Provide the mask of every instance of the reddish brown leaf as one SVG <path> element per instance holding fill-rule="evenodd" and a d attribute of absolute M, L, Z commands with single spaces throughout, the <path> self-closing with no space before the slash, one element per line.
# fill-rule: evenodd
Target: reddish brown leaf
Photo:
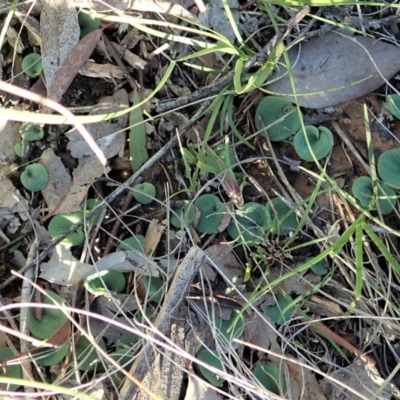
<path fill-rule="evenodd" d="M 55 75 L 54 81 L 49 90 L 49 98 L 57 102 L 61 100 L 62 96 L 67 90 L 78 72 L 83 66 L 91 55 L 99 40 L 102 33 L 102 29 L 98 29 L 84 36 L 71 51 L 66 61 L 58 70 Z"/>

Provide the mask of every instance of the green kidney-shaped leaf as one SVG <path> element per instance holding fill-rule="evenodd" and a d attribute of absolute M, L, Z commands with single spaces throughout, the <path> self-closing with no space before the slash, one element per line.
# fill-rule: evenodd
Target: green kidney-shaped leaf
<path fill-rule="evenodd" d="M 384 182 L 397 189 L 400 189 L 400 149 L 398 148 L 388 150 L 381 154 L 378 160 L 378 171 L 379 175 Z"/>
<path fill-rule="evenodd" d="M 197 355 L 197 357 L 199 360 L 204 362 L 210 366 L 217 369 L 223 370 L 223 366 L 219 356 L 217 352 L 209 350 L 205 348 L 202 348 Z M 206 368 L 201 365 L 198 365 L 198 368 L 205 379 L 215 386 L 222 387 L 225 381 L 225 380 L 219 377 L 218 375 Z"/>
<path fill-rule="evenodd" d="M 281 391 L 281 387 L 283 386 L 282 377 L 278 366 L 271 362 L 260 360 L 255 365 L 253 369 L 253 373 L 254 375 L 266 389 L 278 395 L 279 395 Z"/>
<path fill-rule="evenodd" d="M 268 306 L 263 309 L 264 313 L 268 316 L 275 322 L 278 324 L 281 324 L 289 321 L 295 309 L 295 306 L 291 304 L 293 300 L 290 295 L 276 294 L 276 305 Z"/>
<path fill-rule="evenodd" d="M 77 212 L 75 213 L 69 213 L 59 214 L 53 217 L 49 224 L 48 229 L 50 235 L 54 240 L 66 232 L 76 223 L 83 217 L 83 212 Z M 71 245 L 76 246 L 80 244 L 84 241 L 84 234 L 82 229 L 77 229 L 76 231 L 65 238 L 63 242 Z"/>

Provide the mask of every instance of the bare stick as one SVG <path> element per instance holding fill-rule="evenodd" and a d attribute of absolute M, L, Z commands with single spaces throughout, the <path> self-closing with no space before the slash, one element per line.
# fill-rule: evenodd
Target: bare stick
<path fill-rule="evenodd" d="M 172 318 L 176 315 L 179 310 L 180 305 L 194 277 L 198 271 L 202 263 L 205 256 L 204 252 L 199 247 L 192 247 L 179 265 L 174 273 L 174 277 L 166 295 L 162 308 L 160 310 L 151 333 L 152 336 L 166 336 L 170 329 Z M 132 366 L 129 373 L 134 376 L 138 380 L 142 382 L 155 357 L 153 344 L 147 342 Z M 126 380 L 120 392 L 123 399 L 133 399 L 139 387 L 129 380 Z"/>

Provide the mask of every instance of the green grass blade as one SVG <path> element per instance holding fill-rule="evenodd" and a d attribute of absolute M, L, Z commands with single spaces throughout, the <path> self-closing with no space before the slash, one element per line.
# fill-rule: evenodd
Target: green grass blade
<path fill-rule="evenodd" d="M 70 119 L 62 115 L 58 115 L 39 113 L 31 111 L 25 111 L 2 107 L 0 107 L 0 118 L 7 120 L 57 125 L 67 124 L 71 124 Z M 173 60 L 169 65 L 165 73 L 157 86 L 151 93 L 151 94 L 138 104 L 117 112 L 103 114 L 82 116 L 75 116 L 75 119 L 84 124 L 96 123 L 102 121 L 106 121 L 120 116 L 130 112 L 135 108 L 143 105 L 154 97 L 157 92 L 163 88 L 171 75 L 176 65 L 176 64 Z"/>
<path fill-rule="evenodd" d="M 364 224 L 363 228 L 365 232 L 379 249 L 388 262 L 389 265 L 394 269 L 397 274 L 398 277 L 400 277 L 400 265 L 396 259 L 393 256 L 390 251 L 387 247 L 375 232 L 373 232 L 373 231 L 368 224 Z"/>
<path fill-rule="evenodd" d="M 355 251 L 356 273 L 355 298 L 358 302 L 361 298 L 362 289 L 363 281 L 363 232 L 362 223 L 357 225 L 355 232 L 355 240 L 354 247 Z"/>
<path fill-rule="evenodd" d="M 145 125 L 143 118 L 142 108 L 140 106 L 140 97 L 138 92 L 134 90 L 133 99 L 133 104 L 138 106 L 131 110 L 130 116 L 130 120 L 129 147 L 130 157 L 132 172 L 136 172 L 148 159 L 148 154 L 146 144 L 147 139 Z"/>

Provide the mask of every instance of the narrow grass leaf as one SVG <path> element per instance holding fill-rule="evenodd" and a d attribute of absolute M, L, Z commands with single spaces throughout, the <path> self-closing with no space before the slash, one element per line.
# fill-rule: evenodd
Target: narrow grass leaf
<path fill-rule="evenodd" d="M 138 105 L 134 105 L 118 112 L 117 112 L 94 115 L 74 116 L 74 119 L 69 118 L 64 115 L 57 115 L 46 113 L 39 113 L 32 111 L 20 110 L 0 107 L 0 117 L 6 118 L 8 120 L 57 125 L 70 124 L 74 125 L 75 121 L 84 124 L 96 123 L 100 121 L 106 121 L 131 112 Z M 154 97 L 158 91 L 162 89 L 171 75 L 177 63 L 172 60 L 159 83 L 149 96 L 140 102 L 140 105 L 143 105 Z"/>
<path fill-rule="evenodd" d="M 140 98 L 139 94 L 136 90 L 133 95 L 133 104 L 138 106 L 131 110 L 130 115 L 130 121 L 129 148 L 132 171 L 135 172 L 148 160 L 148 154 L 146 146 L 146 133 L 142 110 L 140 104 Z"/>
<path fill-rule="evenodd" d="M 393 256 L 390 251 L 387 247 L 383 242 L 370 227 L 368 224 L 364 224 L 363 228 L 366 233 L 374 243 L 379 249 L 388 262 L 389 265 L 394 269 L 397 274 L 398 277 L 400 277 L 400 265 L 396 259 Z"/>
<path fill-rule="evenodd" d="M 362 225 L 358 223 L 355 233 L 355 241 L 354 245 L 355 249 L 356 274 L 355 298 L 358 302 L 361 298 L 362 289 L 363 281 L 363 240 L 362 235 L 363 237 L 363 232 Z"/>

